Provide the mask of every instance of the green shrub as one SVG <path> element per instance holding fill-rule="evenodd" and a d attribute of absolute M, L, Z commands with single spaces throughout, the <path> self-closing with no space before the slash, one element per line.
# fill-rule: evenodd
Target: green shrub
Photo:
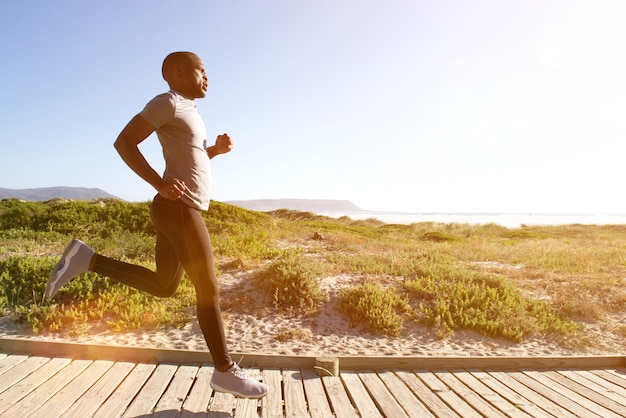
<path fill-rule="evenodd" d="M 421 234 L 420 239 L 424 241 L 441 242 L 456 241 L 460 239 L 456 236 L 439 231 L 428 231 Z"/>
<path fill-rule="evenodd" d="M 318 262 L 308 257 L 292 253 L 287 253 L 284 258 L 275 261 L 267 268 L 258 272 L 255 277 L 261 288 L 265 290 L 266 294 L 271 295 L 274 307 L 280 310 L 300 313 L 306 315 L 316 312 L 319 307 L 319 303 L 325 300 L 325 295 L 320 289 L 319 278 L 323 273 L 323 266 Z"/>
<path fill-rule="evenodd" d="M 349 317 L 351 324 L 355 325 L 360 324 L 365 325 L 368 330 L 375 333 L 382 333 L 391 336 L 399 336 L 403 327 L 403 320 L 402 315 L 412 311 L 409 306 L 407 300 L 398 295 L 393 288 L 385 289 L 378 285 L 369 283 L 366 283 L 361 285 L 342 290 L 338 303 L 339 310 Z"/>
<path fill-rule="evenodd" d="M 271 218 L 268 214 L 247 210 L 233 205 L 212 201 L 209 210 L 203 214 L 208 229 L 211 235 L 216 254 L 230 257 L 260 259 L 272 259 L 283 253 L 272 246 L 270 233 L 273 228 L 273 223 Z"/>
<path fill-rule="evenodd" d="M 8 308 L 23 305 L 27 305 L 35 303 L 39 303 L 42 299 L 46 283 L 51 270 L 56 263 L 56 260 L 50 257 L 36 257 L 29 255 L 22 256 L 24 257 L 13 256 L 0 261 L 0 301 L 3 303 L 2 308 Z"/>
<path fill-rule="evenodd" d="M 15 199 L 5 199 L 0 202 L 0 229 L 4 230 L 11 229 L 18 229 L 29 228 L 33 222 L 41 213 L 45 211 L 45 207 L 38 203 L 32 202 L 25 202 Z"/>
<path fill-rule="evenodd" d="M 102 199 L 91 201 L 64 201 L 34 202 L 22 202 L 11 200 L 4 200 L 0 202 L 0 225 L 3 229 L 16 228 L 27 228 L 36 231 L 54 231 L 72 236 L 85 234 L 107 236 L 116 231 L 138 232 L 152 234 L 154 230 L 150 216 L 148 202 L 136 203 L 130 203 L 115 199 Z"/>
<path fill-rule="evenodd" d="M 144 326 L 153 326 L 166 325 L 179 326 L 191 319 L 187 309 L 195 304 L 195 290 L 186 276 L 173 298 L 161 299 L 126 286 L 114 283 L 91 272 L 82 275 L 60 289 L 54 298 L 43 301 L 43 294 L 50 272 L 58 260 L 58 257 L 37 257 L 26 255 L 21 257 L 13 256 L 0 261 L 0 308 L 2 312 L 13 310 L 18 320 L 26 322 L 35 333 L 46 331 L 67 331 L 71 334 L 81 334 L 87 330 L 90 323 L 99 322 L 116 331 L 140 328 Z"/>
<path fill-rule="evenodd" d="M 439 270 L 437 274 L 419 276 L 404 283 L 415 302 L 418 312 L 426 317 L 428 322 L 434 325 L 444 334 L 461 329 L 473 330 L 487 336 L 502 337 L 519 342 L 532 335 L 551 332 L 570 333 L 577 329 L 573 322 L 562 318 L 544 302 L 524 296 L 521 292 L 501 277 L 466 270 L 451 266 L 446 270 Z"/>

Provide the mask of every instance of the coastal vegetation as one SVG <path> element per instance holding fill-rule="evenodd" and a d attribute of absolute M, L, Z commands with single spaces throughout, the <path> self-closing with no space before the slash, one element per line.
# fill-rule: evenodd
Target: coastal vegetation
<path fill-rule="evenodd" d="M 231 269 L 245 269 L 261 302 L 256 302 L 246 294 L 231 295 L 222 307 L 231 311 L 254 303 L 278 315 L 314 316 L 325 304 L 333 304 L 349 324 L 375 334 L 400 337 L 411 322 L 431 328 L 440 338 L 462 330 L 470 330 L 488 337 L 501 337 L 517 343 L 539 335 L 561 344 L 581 348 L 594 346 L 594 340 L 585 335 L 586 326 L 613 323 L 625 313 L 626 301 L 626 225 L 577 225 L 507 228 L 493 224 L 482 225 L 427 223 L 406 225 L 386 224 L 373 219 L 358 222 L 346 217 L 336 219 L 305 212 L 285 210 L 258 212 L 219 202 L 211 202 L 211 209 L 203 215 L 213 240 L 218 276 Z M 130 203 L 115 199 L 33 202 L 5 199 L 0 202 L 0 313 L 22 323 L 35 333 L 66 332 L 79 335 L 95 328 L 117 331 L 155 327 L 180 327 L 194 318 L 195 290 L 186 277 L 174 297 L 165 299 L 154 297 L 90 273 L 62 288 L 51 301 L 42 298 L 48 276 L 70 238 L 82 239 L 102 254 L 154 268 L 154 233 L 150 219 L 148 202 Z M 324 284 L 328 277 L 351 276 L 350 284 L 330 291 Z M 626 340 L 626 325 L 611 325 L 610 331 Z"/>

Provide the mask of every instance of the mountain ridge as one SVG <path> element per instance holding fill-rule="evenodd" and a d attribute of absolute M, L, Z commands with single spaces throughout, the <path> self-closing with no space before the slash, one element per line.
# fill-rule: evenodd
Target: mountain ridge
<path fill-rule="evenodd" d="M 23 189 L 16 189 L 0 188 L 0 199 L 12 198 L 29 201 L 44 201 L 56 198 L 78 200 L 88 200 L 100 198 L 110 198 L 119 199 L 118 197 L 98 188 L 75 187 L 65 186 L 58 186 L 56 187 L 50 187 Z"/>
<path fill-rule="evenodd" d="M 304 211 L 316 213 L 354 213 L 367 212 L 348 200 L 318 199 L 253 199 L 249 200 L 233 200 L 223 202 L 251 210 L 265 212 L 281 209 Z M 103 198 L 122 199 L 99 188 L 94 188 L 63 186 L 49 187 L 22 189 L 0 188 L 0 199 L 13 198 L 28 201 L 45 201 L 54 199 L 89 200 Z"/>
<path fill-rule="evenodd" d="M 264 212 L 281 209 L 286 209 L 311 212 L 316 213 L 329 213 L 338 212 L 342 213 L 351 212 L 367 212 L 348 200 L 316 199 L 255 199 L 251 200 L 235 200 L 223 202 L 251 210 Z"/>

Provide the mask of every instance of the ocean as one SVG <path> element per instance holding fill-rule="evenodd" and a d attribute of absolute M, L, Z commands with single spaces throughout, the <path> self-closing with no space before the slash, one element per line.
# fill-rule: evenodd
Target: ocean
<path fill-rule="evenodd" d="M 337 218 L 347 216 L 354 220 L 377 219 L 385 223 L 406 224 L 425 222 L 446 223 L 485 224 L 494 223 L 509 228 L 519 228 L 523 225 L 528 226 L 563 225 L 574 224 L 597 225 L 617 225 L 626 224 L 626 214 L 499 214 L 482 214 L 466 213 L 455 214 L 435 213 L 431 214 L 386 212 L 357 212 L 349 213 L 323 213 L 323 215 Z"/>

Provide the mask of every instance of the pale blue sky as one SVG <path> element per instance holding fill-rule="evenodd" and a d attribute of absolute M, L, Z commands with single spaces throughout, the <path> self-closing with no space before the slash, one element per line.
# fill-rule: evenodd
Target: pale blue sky
<path fill-rule="evenodd" d="M 0 171 L 0 187 L 17 188 L 64 186 L 98 187 L 129 201 L 150 199 L 155 192 L 126 167 L 111 145 L 122 128 L 153 96 L 168 89 L 159 72 L 163 57 L 173 50 L 192 50 L 203 59 L 209 75 L 209 96 L 197 102 L 210 138 L 227 131 L 235 141 L 233 153 L 213 159 L 214 200 L 277 198 L 349 199 L 364 209 L 421 212 L 574 212 L 626 213 L 624 146 L 626 118 L 626 5 L 623 0 L 440 0 L 263 0 L 190 0 L 20 1 L 0 2 L 0 76 L 3 87 Z M 158 172 L 164 169 L 157 140 L 152 136 L 142 148 Z"/>

